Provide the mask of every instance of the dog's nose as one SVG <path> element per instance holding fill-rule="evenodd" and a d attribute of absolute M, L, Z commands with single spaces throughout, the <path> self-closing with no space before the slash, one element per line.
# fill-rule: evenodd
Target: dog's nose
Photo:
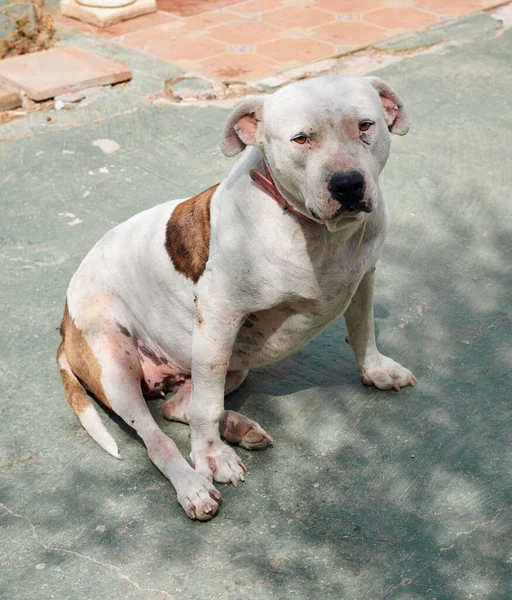
<path fill-rule="evenodd" d="M 353 169 L 348 171 L 339 171 L 334 173 L 329 181 L 328 188 L 333 198 L 340 203 L 345 210 L 350 210 L 355 209 L 364 210 L 364 206 L 362 202 L 365 190 L 365 180 L 363 175 L 360 171 Z"/>

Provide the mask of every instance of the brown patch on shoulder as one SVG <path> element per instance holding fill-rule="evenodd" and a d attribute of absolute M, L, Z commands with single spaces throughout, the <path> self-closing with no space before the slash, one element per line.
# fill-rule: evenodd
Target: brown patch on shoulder
<path fill-rule="evenodd" d="M 167 224 L 165 246 L 168 253 L 176 270 L 180 272 L 196 284 L 204 271 L 209 256 L 210 234 L 210 206 L 211 200 L 218 186 L 218 184 L 202 192 L 196 196 L 178 204 L 171 215 Z"/>
<path fill-rule="evenodd" d="M 101 382 L 102 369 L 86 340 L 82 332 L 75 324 L 72 319 L 66 302 L 64 313 L 60 328 L 60 332 L 63 339 L 58 351 L 57 356 L 61 377 L 67 398 L 75 413 L 82 412 L 90 403 L 80 382 L 83 382 L 99 401 L 109 408 L 111 408 L 103 389 Z M 61 366 L 62 353 L 70 366 L 70 372 Z M 80 394 L 78 387 L 83 390 Z"/>

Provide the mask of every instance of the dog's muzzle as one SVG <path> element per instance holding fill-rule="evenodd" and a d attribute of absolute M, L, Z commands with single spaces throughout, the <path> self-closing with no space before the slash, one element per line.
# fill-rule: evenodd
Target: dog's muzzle
<path fill-rule="evenodd" d="M 339 171 L 334 173 L 329 180 L 328 187 L 331 197 L 341 205 L 339 209 L 335 212 L 334 218 L 344 212 L 371 212 L 371 206 L 364 202 L 366 186 L 365 180 L 363 174 L 358 170 L 352 169 L 348 171 Z"/>

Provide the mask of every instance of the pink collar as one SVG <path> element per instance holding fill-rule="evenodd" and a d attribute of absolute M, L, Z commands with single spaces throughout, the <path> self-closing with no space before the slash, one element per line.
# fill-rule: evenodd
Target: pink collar
<path fill-rule="evenodd" d="M 249 171 L 249 176 L 256 185 L 274 199 L 282 206 L 284 210 L 287 210 L 296 216 L 306 221 L 316 223 L 316 222 L 292 207 L 280 193 L 275 185 L 265 161 L 263 163 L 266 177 L 254 168 Z"/>

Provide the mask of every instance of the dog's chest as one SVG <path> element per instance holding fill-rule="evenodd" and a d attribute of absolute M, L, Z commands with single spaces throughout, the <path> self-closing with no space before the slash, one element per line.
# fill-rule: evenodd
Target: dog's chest
<path fill-rule="evenodd" d="M 233 350 L 232 368 L 253 368 L 270 364 L 298 351 L 345 311 L 357 287 L 357 281 L 352 283 L 336 286 L 328 285 L 328 293 L 315 299 L 304 299 L 283 303 L 270 309 L 249 314 L 240 328 Z"/>
<path fill-rule="evenodd" d="M 356 256 L 351 244 L 323 252 L 321 259 L 314 264 L 311 253 L 307 255 L 311 261 L 308 265 L 305 252 L 301 253 L 296 250 L 296 262 L 288 254 L 286 258 L 287 268 L 281 270 L 278 283 L 274 278 L 276 288 L 282 287 L 282 297 L 293 297 L 297 299 L 282 302 L 272 308 L 249 314 L 241 327 L 234 346 L 231 368 L 252 368 L 270 364 L 298 351 L 319 334 L 331 323 L 346 311 L 364 274 L 375 257 L 375 239 L 359 248 Z"/>

